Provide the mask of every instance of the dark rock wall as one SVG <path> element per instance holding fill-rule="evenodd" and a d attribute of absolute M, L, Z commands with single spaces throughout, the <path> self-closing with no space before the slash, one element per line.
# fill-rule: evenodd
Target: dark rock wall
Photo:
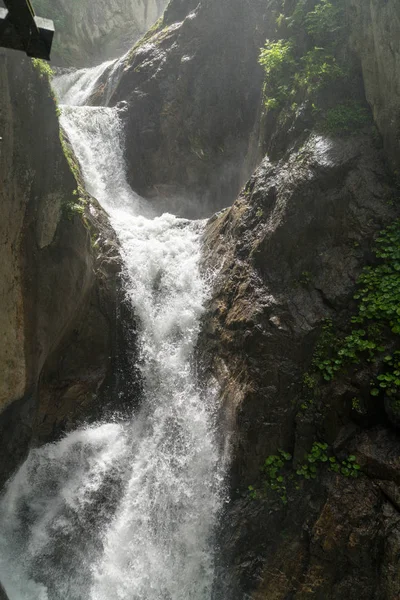
<path fill-rule="evenodd" d="M 366 134 L 343 140 L 314 136 L 275 165 L 265 158 L 232 208 L 210 223 L 205 237 L 206 265 L 220 268 L 200 344 L 203 362 L 216 375 L 221 385 L 225 427 L 232 432 L 231 505 L 223 519 L 221 538 L 221 579 L 216 596 L 242 600 L 249 591 L 256 599 L 317 598 L 394 598 L 399 585 L 397 558 L 392 565 L 392 553 L 384 548 L 385 533 L 400 523 L 394 507 L 379 487 L 385 475 L 385 454 L 399 456 L 400 442 L 392 433 L 384 415 L 375 418 L 375 428 L 365 431 L 351 420 L 351 398 L 363 391 L 364 381 L 340 381 L 331 387 L 305 412 L 300 407 L 304 400 L 303 374 L 308 370 L 324 318 L 347 320 L 352 304 L 355 281 L 369 255 L 370 239 L 397 214 L 395 209 L 387 204 L 393 192 L 382 152 Z M 362 446 L 379 456 L 377 470 L 351 482 L 337 475 L 322 475 L 317 482 L 303 482 L 284 507 L 277 495 L 257 501 L 248 497 L 247 486 L 260 483 L 260 468 L 266 457 L 284 448 L 300 462 L 316 440 L 357 456 L 365 468 L 370 458 L 361 459 Z M 396 458 L 390 479 L 397 495 L 398 463 Z M 385 569 L 385 580 L 378 574 Z"/>
<path fill-rule="evenodd" d="M 400 166 L 399 142 L 400 136 L 400 6 L 397 0 L 371 0 L 365 3 L 358 0 L 350 0 L 348 8 L 349 16 L 352 26 L 352 43 L 358 54 L 361 62 L 365 87 L 366 96 L 373 110 L 375 120 L 384 140 L 385 148 L 394 170 L 399 170 Z"/>
<path fill-rule="evenodd" d="M 78 200 L 75 191 L 78 185 L 61 147 L 56 109 L 47 78 L 19 53 L 2 52 L 0 56 L 0 176 L 2 261 L 0 267 L 1 314 L 0 319 L 2 340 L 0 358 L 2 377 L 0 387 L 0 439 L 1 449 L 0 482 L 4 481 L 26 454 L 33 435 L 42 441 L 51 439 L 89 415 L 99 402 L 98 393 L 110 373 L 116 352 L 115 336 L 117 275 L 119 270 L 118 245 L 106 218 L 94 201 L 91 212 L 86 208 L 83 215 L 71 209 Z"/>
<path fill-rule="evenodd" d="M 186 216 L 203 216 L 230 204 L 255 165 L 255 157 L 248 155 L 252 132 L 257 127 L 263 74 L 257 62 L 259 51 L 272 24 L 265 16 L 265 1 L 225 0 L 218 2 L 183 3 L 173 0 L 157 30 L 134 48 L 117 83 L 111 102 L 126 101 L 126 154 L 130 181 L 133 187 L 146 196 L 153 196 L 164 202 L 166 207 Z"/>

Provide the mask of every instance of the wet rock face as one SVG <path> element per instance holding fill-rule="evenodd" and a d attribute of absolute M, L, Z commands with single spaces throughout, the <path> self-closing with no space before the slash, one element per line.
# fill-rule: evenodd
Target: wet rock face
<path fill-rule="evenodd" d="M 359 0 L 351 0 L 349 4 L 349 15 L 352 26 L 352 37 L 353 45 L 359 56 L 363 71 L 366 96 L 373 109 L 375 120 L 384 140 L 386 150 L 395 170 L 399 169 L 400 163 L 399 143 L 400 135 L 400 7 L 397 0 L 372 0 L 368 2 L 363 2 Z"/>
<path fill-rule="evenodd" d="M 383 153 L 368 131 L 343 139 L 311 134 L 305 142 L 299 142 L 276 163 L 266 157 L 231 208 L 210 221 L 205 237 L 205 266 L 219 269 L 199 348 L 205 371 L 216 374 L 222 389 L 224 427 L 232 433 L 231 502 L 222 523 L 220 576 L 215 597 L 223 590 L 233 600 L 242 600 L 245 595 L 258 600 L 365 598 L 372 599 L 395 598 L 400 584 L 397 567 L 391 568 L 400 520 L 388 493 L 381 488 L 381 479 L 389 480 L 397 499 L 398 463 L 388 464 L 400 447 L 383 413 L 374 417 L 375 431 L 366 431 L 351 419 L 351 400 L 370 379 L 368 372 L 358 382 L 340 379 L 325 389 L 320 400 L 303 412 L 300 408 L 304 390 L 303 377 L 308 367 L 325 318 L 344 324 L 350 318 L 355 282 L 370 253 L 371 240 L 378 231 L 396 216 L 396 209 L 388 203 L 394 191 Z M 285 506 L 276 494 L 260 500 L 250 500 L 246 486 L 260 483 L 260 468 L 266 457 L 283 448 L 300 464 L 314 442 L 322 439 L 337 451 L 358 456 L 364 475 L 355 480 L 323 472 L 316 482 L 302 482 Z M 385 537 L 391 530 L 390 541 L 386 547 Z M 375 455 L 376 469 L 370 469 Z"/>
<path fill-rule="evenodd" d="M 266 157 L 231 209 L 210 222 L 205 240 L 206 256 L 205 263 L 221 269 L 218 276 L 207 322 L 207 347 L 216 364 L 225 362 L 229 372 L 236 372 L 234 377 L 229 376 L 228 386 L 237 385 L 242 390 L 237 400 L 235 419 L 240 418 L 240 442 L 235 453 L 239 476 L 247 484 L 257 477 L 258 461 L 278 447 L 290 445 L 294 432 L 295 402 L 299 392 L 297 381 L 307 369 L 321 322 L 326 318 L 338 315 L 344 319 L 354 292 L 355 281 L 368 255 L 371 237 L 393 218 L 395 211 L 387 202 L 393 192 L 380 152 L 366 134 L 340 140 L 313 134 L 305 144 L 274 165 Z M 268 414 L 268 419 L 262 422 L 255 416 L 260 413 Z"/>
<path fill-rule="evenodd" d="M 70 209 L 77 200 L 75 193 L 77 182 L 71 171 L 61 146 L 54 101 L 47 81 L 19 53 L 1 52 L 0 57 L 0 129 L 2 139 L 0 149 L 0 175 L 2 183 L 0 190 L 2 259 L 0 267 L 1 328 L 0 367 L 3 374 L 0 385 L 0 484 L 4 481 L 24 457 L 33 437 L 40 441 L 48 441 L 92 414 L 95 407 L 100 405 L 101 389 L 108 382 L 117 351 L 115 335 L 116 304 L 119 264 L 118 246 L 113 232 L 100 208 L 93 205 L 84 218 Z M 91 235 L 97 240 L 96 249 L 92 247 Z"/>
<path fill-rule="evenodd" d="M 191 3 L 174 1 L 169 6 L 163 22 L 155 33 L 133 50 L 116 87 L 111 104 L 124 100 L 128 103 L 125 120 L 126 134 L 126 152 L 130 182 L 142 194 L 164 199 L 166 208 L 188 216 L 206 215 L 216 209 L 229 205 L 254 166 L 254 156 L 247 160 L 251 135 L 257 122 L 262 81 L 262 73 L 257 61 L 259 50 L 265 39 L 270 22 L 264 19 L 265 4 L 259 0 L 249 3 L 239 0 L 226 0 L 215 2 L 204 1 Z"/>

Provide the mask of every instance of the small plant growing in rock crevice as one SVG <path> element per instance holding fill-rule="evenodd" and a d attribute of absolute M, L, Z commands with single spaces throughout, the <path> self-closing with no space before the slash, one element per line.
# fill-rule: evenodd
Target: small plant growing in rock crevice
<path fill-rule="evenodd" d="M 322 375 L 324 380 L 330 381 L 347 365 L 357 364 L 362 360 L 372 361 L 380 357 L 383 367 L 383 371 L 372 384 L 371 394 L 377 396 L 381 390 L 390 396 L 400 393 L 400 355 L 398 351 L 391 352 L 390 348 L 393 343 L 393 336 L 400 336 L 400 219 L 382 231 L 376 241 L 375 255 L 381 261 L 377 264 L 365 267 L 358 280 L 358 289 L 354 297 L 358 304 L 358 311 L 351 319 L 352 329 L 350 333 L 341 339 L 336 337 L 334 345 L 322 348 L 317 346 L 314 357 L 313 365 Z"/>
<path fill-rule="evenodd" d="M 310 450 L 304 457 L 304 463 L 297 467 L 295 473 L 291 464 L 292 458 L 291 454 L 282 450 L 278 450 L 278 454 L 267 457 L 261 470 L 264 476 L 262 486 L 258 489 L 253 486 L 248 487 L 251 499 L 262 499 L 268 490 L 276 492 L 283 504 L 287 504 L 288 500 L 288 487 L 291 483 L 297 491 L 300 487 L 298 482 L 295 481 L 295 476 L 305 480 L 311 480 L 316 479 L 320 471 L 320 467 L 326 465 L 329 471 L 340 475 L 344 477 L 350 477 L 354 478 L 358 477 L 360 470 L 360 466 L 356 461 L 355 455 L 349 455 L 342 460 L 337 459 L 329 448 L 328 444 L 324 442 L 314 442 Z"/>
<path fill-rule="evenodd" d="M 254 486 L 249 486 L 250 496 L 251 498 L 256 499 L 263 496 L 268 488 L 278 493 L 277 494 L 285 505 L 287 502 L 287 492 L 285 480 L 282 470 L 287 462 L 288 462 L 292 459 L 292 455 L 282 450 L 279 450 L 277 455 L 272 455 L 267 458 L 261 468 L 261 470 L 264 476 L 263 487 L 262 491 L 255 489 Z"/>
<path fill-rule="evenodd" d="M 358 131 L 362 128 L 368 125 L 372 125 L 372 120 L 370 111 L 360 103 L 352 102 L 337 104 L 339 105 L 327 110 L 322 119 L 320 125 L 321 131 L 328 133 L 350 134 Z"/>

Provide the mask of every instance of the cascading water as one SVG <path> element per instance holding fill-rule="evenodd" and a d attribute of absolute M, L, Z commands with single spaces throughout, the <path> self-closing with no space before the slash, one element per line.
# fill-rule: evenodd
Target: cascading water
<path fill-rule="evenodd" d="M 139 338 L 144 391 L 140 410 L 130 421 L 102 423 L 75 431 L 60 441 L 34 450 L 9 484 L 0 504 L 0 577 L 11 600 L 211 600 L 213 578 L 213 532 L 223 498 L 223 462 L 218 450 L 213 392 L 200 392 L 193 370 L 192 358 L 207 289 L 199 271 L 201 222 L 192 222 L 166 214 L 154 218 L 151 207 L 131 190 L 126 181 L 121 140 L 121 126 L 117 108 L 82 106 L 94 82 L 105 69 L 97 68 L 59 77 L 55 84 L 62 99 L 67 99 L 69 106 L 63 106 L 61 121 L 80 161 L 88 189 L 104 206 L 120 239 L 126 274 L 126 291 L 131 300 L 140 324 Z"/>

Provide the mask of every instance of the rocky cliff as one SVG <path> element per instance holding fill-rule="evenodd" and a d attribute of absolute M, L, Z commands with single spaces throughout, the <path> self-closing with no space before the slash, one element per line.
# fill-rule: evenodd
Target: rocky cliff
<path fill-rule="evenodd" d="M 36 13 L 41 16 L 53 19 L 56 27 L 56 33 L 52 57 L 52 62 L 57 65 L 80 67 L 86 67 L 120 56 L 151 27 L 160 15 L 165 7 L 167 0 L 114 0 L 110 2 L 103 0 L 93 2 L 89 0 L 82 0 L 71 2 L 64 0 L 34 0 L 32 4 Z"/>
<path fill-rule="evenodd" d="M 3 375 L 0 386 L 0 434 L 2 459 L 0 477 L 2 483 L 25 455 L 33 436 L 40 440 L 52 439 L 99 408 L 102 385 L 111 384 L 111 372 L 117 353 L 116 324 L 116 304 L 119 264 L 117 242 L 105 216 L 95 202 L 87 197 L 79 180 L 78 170 L 66 141 L 60 141 L 58 120 L 45 66 L 40 62 L 35 64 L 16 53 L 2 52 L 0 56 L 0 127 L 1 219 L 2 259 L 0 273 L 2 342 L 0 352 L 0 362 Z"/>
<path fill-rule="evenodd" d="M 315 349 L 327 319 L 333 319 L 337 328 L 349 318 L 355 282 L 369 255 L 370 239 L 399 212 L 388 204 L 393 193 L 381 153 L 366 135 L 344 140 L 311 135 L 302 146 L 274 164 L 266 157 L 233 207 L 211 223 L 205 238 L 207 264 L 220 269 L 202 341 L 204 360 L 221 383 L 225 425 L 233 433 L 232 502 L 223 521 L 220 591 L 240 600 L 251 590 L 256 599 L 317 598 L 396 598 L 399 591 L 398 565 L 392 554 L 400 532 L 396 505 L 399 441 L 387 422 L 382 404 L 371 406 L 369 391 L 371 373 L 360 368 L 326 386 L 308 379 Z M 315 480 L 305 479 L 296 472 L 316 442 L 332 447 L 332 457 L 356 456 L 364 474 L 355 480 L 321 467 Z M 259 471 L 268 457 L 277 456 L 280 465 L 280 449 L 294 457 L 294 466 L 277 474 L 289 483 L 278 487 Z M 370 407 L 368 417 L 358 415 L 353 398 L 363 398 Z M 263 491 L 255 494 L 248 491 L 248 485 Z"/>
<path fill-rule="evenodd" d="M 400 7 L 396 0 L 381 2 L 374 0 L 363 2 L 352 0 L 349 4 L 349 15 L 352 25 L 352 43 L 358 54 L 361 62 L 366 96 L 372 108 L 375 120 L 385 142 L 385 149 L 394 169 L 399 170 L 400 104 Z"/>
<path fill-rule="evenodd" d="M 271 25 L 264 16 L 264 1 L 246 2 L 233 0 L 218 2 L 181 2 L 173 0 L 169 5 L 164 17 L 133 49 L 116 81 L 110 104 L 125 101 L 127 105 L 125 121 L 126 139 L 126 152 L 130 181 L 133 187 L 146 196 L 155 197 L 168 209 L 189 216 L 207 215 L 213 210 L 229 205 L 254 167 L 255 158 L 249 150 L 251 135 L 256 127 L 262 82 L 262 72 L 257 62 L 259 50 Z"/>

